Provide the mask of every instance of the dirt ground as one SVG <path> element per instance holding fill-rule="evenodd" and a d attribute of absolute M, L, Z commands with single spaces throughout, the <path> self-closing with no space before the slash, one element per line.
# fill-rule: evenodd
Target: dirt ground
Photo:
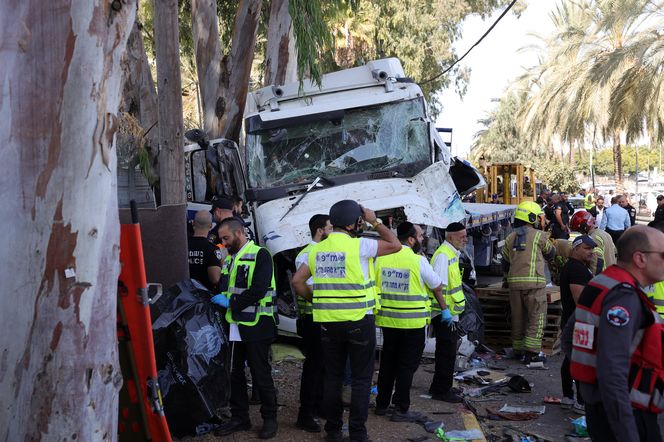
<path fill-rule="evenodd" d="M 548 359 L 547 370 L 530 369 L 516 361 L 502 359 L 495 362 L 504 366 L 505 370 L 492 370 L 507 376 L 519 374 L 535 385 L 530 393 L 514 393 L 505 386 L 498 392 L 468 400 L 468 404 L 476 410 L 477 419 L 487 441 L 509 441 L 522 439 L 504 435 L 504 431 L 517 431 L 523 436 L 531 435 L 531 440 L 560 441 L 566 440 L 566 436 L 574 434 L 570 421 L 580 416 L 570 410 L 564 410 L 558 405 L 543 404 L 544 396 L 561 396 L 559 368 L 563 356 L 557 355 Z M 322 441 L 325 433 L 315 434 L 307 433 L 295 427 L 298 405 L 301 362 L 288 360 L 273 364 L 273 374 L 279 393 L 279 432 L 276 441 Z M 430 421 L 443 421 L 447 430 L 463 430 L 474 421 L 468 414 L 468 408 L 463 404 L 450 404 L 429 399 L 426 395 L 433 373 L 433 360 L 423 359 L 414 379 L 411 396 L 411 410 L 420 412 L 428 416 Z M 367 424 L 369 435 L 373 441 L 405 441 L 413 438 L 426 437 L 430 440 L 437 440 L 433 434 L 426 432 L 422 425 L 415 423 L 393 423 L 388 418 L 376 416 L 371 408 Z M 522 406 L 546 405 L 546 412 L 536 419 L 528 421 L 517 421 L 491 420 L 487 418 L 487 406 L 497 409 L 505 405 Z M 238 433 L 222 439 L 238 441 L 258 440 L 257 433 L 262 422 L 258 411 L 259 405 L 251 406 L 252 421 L 254 428 L 250 431 Z M 181 439 L 190 442 L 205 442 L 219 439 L 210 434 L 198 437 Z M 478 385 L 459 384 L 463 388 L 474 388 Z"/>

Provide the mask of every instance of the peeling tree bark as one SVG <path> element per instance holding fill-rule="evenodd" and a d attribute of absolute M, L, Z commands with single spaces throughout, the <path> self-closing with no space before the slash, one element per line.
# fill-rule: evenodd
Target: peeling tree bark
<path fill-rule="evenodd" d="M 297 54 L 292 29 L 292 19 L 289 12 L 289 0 L 272 0 L 267 35 L 267 41 L 265 62 L 264 85 L 281 85 L 297 81 Z"/>
<path fill-rule="evenodd" d="M 116 440 L 118 393 L 122 380 L 118 363 L 115 325 L 119 235 L 116 187 L 116 158 L 114 144 L 121 85 L 120 61 L 135 14 L 135 1 L 122 1 L 118 12 L 112 11 L 108 1 L 53 0 L 6 0 L 0 10 L 0 40 L 3 44 L 0 71 L 0 149 L 3 160 L 0 187 L 4 196 L 0 211 L 4 224 L 2 253 L 0 311 L 0 440 Z"/>
<path fill-rule="evenodd" d="M 216 0 L 192 0 L 192 28 L 196 58 L 197 71 L 201 93 L 204 118 L 204 128 L 210 138 L 224 137 L 238 142 L 254 55 L 258 23 L 260 15 L 262 0 L 239 0 L 238 8 L 234 24 L 230 53 L 223 56 L 220 48 Z"/>
<path fill-rule="evenodd" d="M 613 144 L 612 148 L 614 163 L 614 177 L 616 185 L 616 192 L 621 195 L 624 191 L 624 182 L 622 162 L 621 142 L 620 135 L 620 131 L 615 131 L 612 138 Z"/>

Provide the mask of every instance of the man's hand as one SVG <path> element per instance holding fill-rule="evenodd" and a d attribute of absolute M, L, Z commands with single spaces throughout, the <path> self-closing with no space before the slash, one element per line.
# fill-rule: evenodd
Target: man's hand
<path fill-rule="evenodd" d="M 449 309 L 450 308 L 445 308 L 445 309 L 441 311 L 441 322 L 449 326 L 452 325 L 453 319 L 453 317 Z"/>
<path fill-rule="evenodd" d="M 217 294 L 211 298 L 211 302 L 223 308 L 228 308 L 229 306 L 229 300 L 225 295 L 221 294 Z"/>
<path fill-rule="evenodd" d="M 377 221 L 377 217 L 374 211 L 370 209 L 360 206 L 362 210 L 362 219 L 370 224 L 372 224 Z"/>

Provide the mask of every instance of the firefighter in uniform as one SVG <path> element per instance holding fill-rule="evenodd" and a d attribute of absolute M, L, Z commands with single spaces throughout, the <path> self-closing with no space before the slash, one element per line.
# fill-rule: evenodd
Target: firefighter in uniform
<path fill-rule="evenodd" d="M 597 228 L 594 217 L 588 211 L 579 211 L 574 214 L 570 220 L 570 229 L 585 235 L 589 235 L 598 246 L 594 249 L 595 255 L 591 263 L 590 270 L 595 275 L 599 274 L 608 267 L 616 263 L 615 248 L 612 237 L 606 232 Z"/>
<path fill-rule="evenodd" d="M 516 356 L 520 356 L 525 351 L 525 363 L 543 361 L 539 355 L 541 348 L 544 324 L 547 310 L 545 268 L 546 262 L 552 260 L 555 256 L 555 249 L 543 231 L 534 229 L 534 225 L 543 211 L 535 202 L 525 201 L 518 205 L 515 213 L 514 230 L 507 236 L 503 249 L 503 269 L 506 275 L 506 281 L 510 291 L 510 301 L 512 324 L 512 344 Z"/>
<path fill-rule="evenodd" d="M 324 357 L 324 407 L 326 440 L 333 441 L 343 441 L 342 429 L 343 423 L 342 383 L 346 360 L 350 360 L 352 387 L 349 421 L 349 435 L 351 441 L 364 441 L 368 439 L 366 425 L 373 368 L 376 337 L 373 311 L 376 301 L 375 281 L 373 277 L 373 258 L 402 250 L 395 234 L 378 220 L 374 212 L 351 200 L 344 200 L 336 203 L 330 208 L 330 220 L 334 228 L 333 232 L 309 251 L 309 261 L 298 269 L 292 279 L 292 283 L 298 295 L 313 301 L 313 321 L 321 324 L 321 338 Z M 379 240 L 357 237 L 362 230 L 366 221 L 381 235 Z M 313 293 L 305 282 L 313 275 Z"/>
<path fill-rule="evenodd" d="M 635 226 L 626 231 L 617 242 L 618 262 L 591 280 L 581 294 L 576 309 L 571 362 L 571 375 L 581 383 L 581 392 L 585 401 L 586 416 L 589 433 L 593 441 L 662 441 L 656 415 L 664 410 L 664 370 L 662 346 L 663 321 L 641 288 L 664 279 L 664 233 L 646 226 Z"/>
<path fill-rule="evenodd" d="M 432 290 L 436 299 L 435 303 L 445 305 L 441 281 L 425 257 L 418 254 L 422 248 L 423 231 L 419 225 L 406 221 L 397 226 L 397 235 L 403 246 L 398 253 L 376 258 L 376 286 L 379 293 L 379 308 L 376 314 L 376 325 L 382 328 L 383 342 L 377 386 L 378 391 L 375 411 L 376 415 L 385 415 L 391 402 L 395 407 L 390 420 L 397 422 L 413 422 L 419 415 L 408 412 L 410 405 L 410 390 L 414 374 L 418 368 L 425 344 L 425 326 L 430 322 L 430 303 L 428 291 Z"/>
<path fill-rule="evenodd" d="M 440 278 L 443 285 L 444 304 L 432 299 L 432 325 L 436 340 L 435 355 L 435 372 L 429 389 L 432 399 L 455 403 L 463 401 L 456 391 L 452 389 L 457 346 L 459 338 L 455 324 L 465 307 L 465 296 L 463 292 L 461 271 L 459 265 L 460 252 L 467 243 L 467 233 L 464 225 L 455 221 L 447 226 L 445 232 L 445 240 L 431 258 L 431 265 Z"/>
<path fill-rule="evenodd" d="M 664 318 L 664 281 L 660 281 L 653 284 L 647 294 L 651 300 L 654 305 L 657 312 Z"/>
<path fill-rule="evenodd" d="M 274 278 L 272 258 L 268 250 L 255 244 L 247 239 L 243 222 L 235 218 L 228 218 L 222 221 L 219 229 L 220 239 L 229 252 L 222 269 L 222 281 L 228 281 L 228 287 L 225 292 L 213 297 L 212 302 L 226 309 L 226 319 L 230 326 L 228 339 L 232 342 L 231 359 L 231 392 L 230 397 L 231 419 L 214 432 L 218 436 L 229 435 L 238 431 L 245 431 L 251 428 L 245 371 L 245 362 L 250 368 L 253 386 L 259 393 L 262 402 L 260 412 L 263 419 L 263 426 L 259 433 L 259 438 L 266 439 L 275 437 L 277 433 L 277 400 L 269 358 L 270 346 L 276 336 L 275 282 Z"/>
<path fill-rule="evenodd" d="M 323 394 L 322 384 L 323 366 L 323 355 L 321 345 L 321 338 L 320 323 L 313 323 L 312 310 L 312 303 L 304 298 L 297 296 L 298 309 L 297 330 L 298 335 L 302 337 L 303 348 L 305 355 L 301 376 L 300 393 L 300 404 L 296 426 L 308 432 L 319 433 L 321 428 L 314 418 L 320 406 Z M 309 225 L 312 242 L 301 250 L 297 256 L 295 262 L 296 270 L 302 265 L 308 263 L 309 253 L 313 246 L 326 238 L 332 230 L 332 226 L 329 220 L 329 216 L 324 214 L 317 214 L 310 219 Z M 311 277 L 307 282 L 310 287 L 313 283 Z"/>

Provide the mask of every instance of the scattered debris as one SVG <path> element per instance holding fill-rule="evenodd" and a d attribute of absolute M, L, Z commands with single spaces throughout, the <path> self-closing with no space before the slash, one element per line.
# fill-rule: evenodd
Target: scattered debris
<path fill-rule="evenodd" d="M 485 438 L 481 430 L 476 429 L 466 430 L 455 430 L 446 432 L 441 428 L 436 431 L 436 435 L 438 439 L 445 441 L 460 441 L 481 440 Z"/>
<path fill-rule="evenodd" d="M 517 393 L 527 392 L 531 392 L 534 384 L 529 382 L 527 379 L 519 375 L 515 375 L 508 380 L 507 386 L 513 391 Z"/>
<path fill-rule="evenodd" d="M 548 370 L 548 367 L 545 366 L 543 362 L 539 361 L 537 362 L 532 362 L 526 365 L 527 368 L 531 369 Z"/>
<path fill-rule="evenodd" d="M 501 420 L 520 421 L 537 419 L 540 415 L 540 413 L 531 411 L 529 412 L 504 412 L 487 406 L 486 411 L 489 419 L 497 420 Z"/>
<path fill-rule="evenodd" d="M 575 433 L 580 436 L 586 437 L 589 436 L 587 429 L 586 417 L 582 416 L 572 421 L 572 425 L 574 426 Z"/>
<path fill-rule="evenodd" d="M 300 349 L 295 346 L 287 344 L 279 343 L 271 344 L 272 361 L 276 363 L 286 360 L 304 360 L 305 358 L 303 354 Z"/>
<path fill-rule="evenodd" d="M 498 411 L 508 413 L 528 413 L 533 412 L 537 413 L 541 415 L 546 412 L 546 407 L 542 405 L 543 406 L 512 406 L 506 404 Z"/>

